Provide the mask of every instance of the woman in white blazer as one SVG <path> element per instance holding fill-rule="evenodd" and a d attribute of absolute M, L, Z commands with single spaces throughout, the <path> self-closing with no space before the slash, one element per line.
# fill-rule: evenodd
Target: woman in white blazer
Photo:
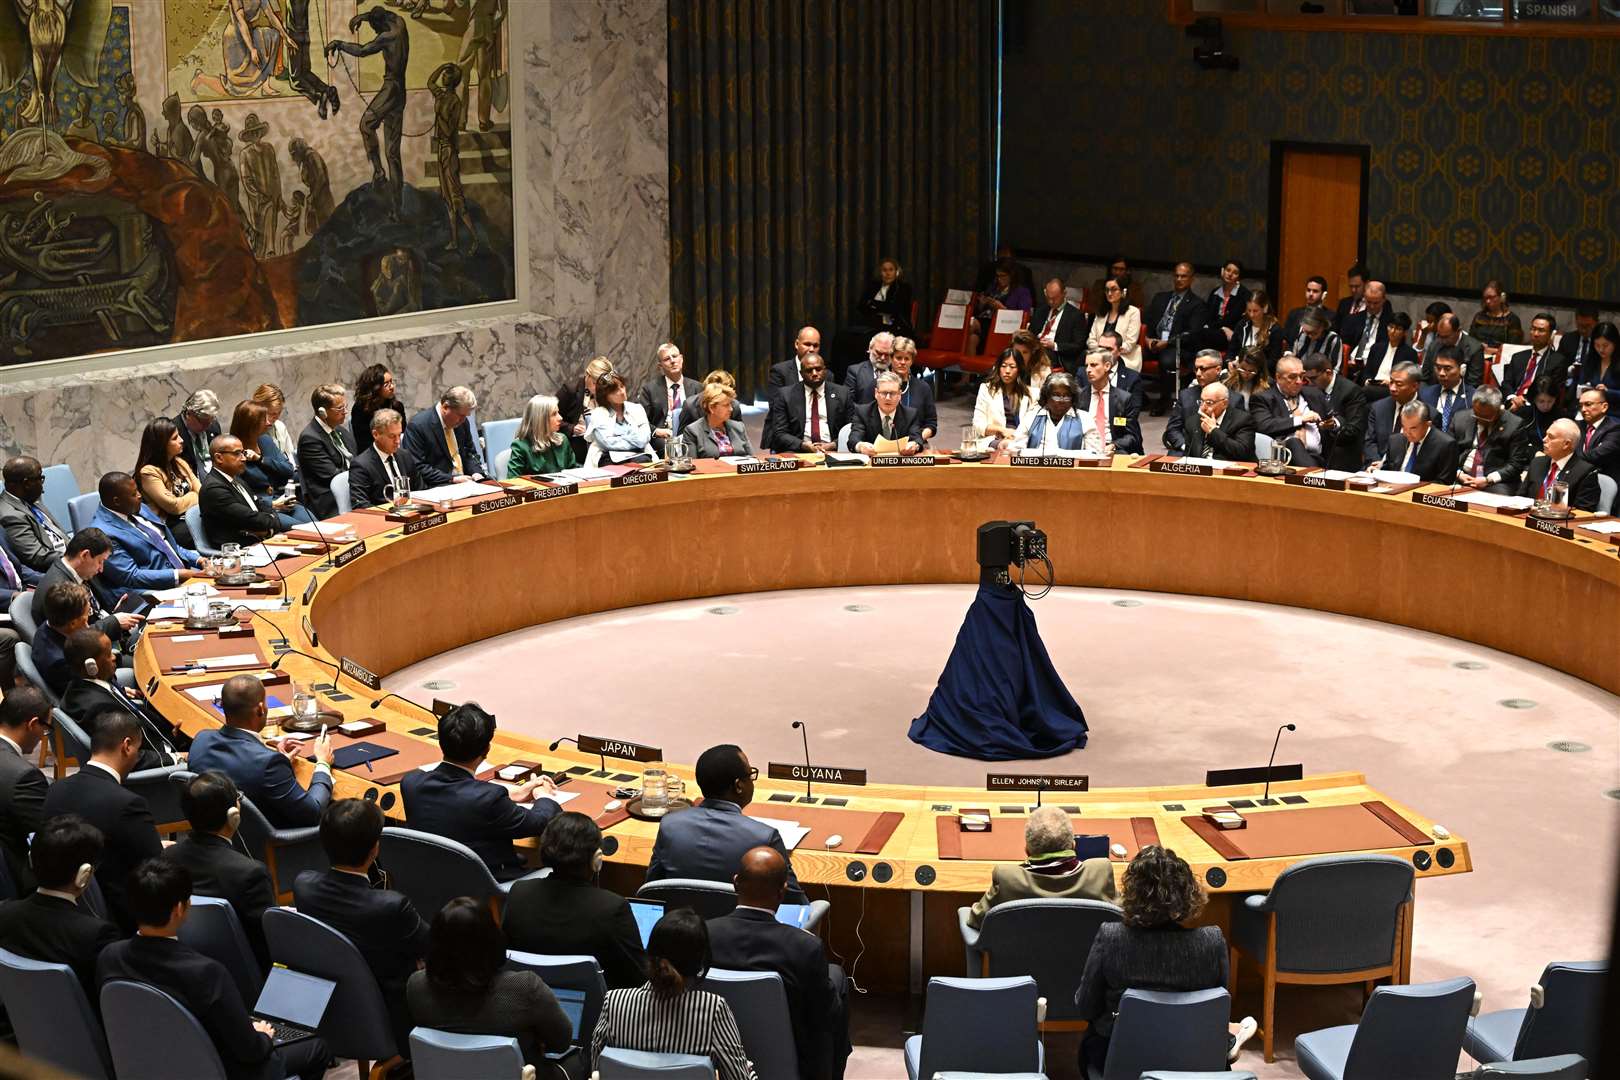
<path fill-rule="evenodd" d="M 1104 291 L 1105 304 L 1093 320 L 1088 335 L 1087 353 L 1101 348 L 1100 339 L 1102 334 L 1110 332 L 1117 333 L 1121 340 L 1120 355 L 1126 366 L 1139 373 L 1143 365 L 1140 345 L 1141 311 L 1127 300 L 1126 287 L 1115 278 L 1106 280 Z"/>
<path fill-rule="evenodd" d="M 627 400 L 627 391 L 624 381 L 617 373 L 610 372 L 597 379 L 595 397 L 598 405 L 588 416 L 586 435 L 589 446 L 584 464 L 588 468 L 596 467 L 603 459 L 616 464 L 639 460 L 653 460 L 649 448 L 653 430 L 643 407 Z"/>
<path fill-rule="evenodd" d="M 1002 352 L 995 367 L 989 372 L 979 388 L 973 417 L 973 437 L 978 440 L 991 439 L 997 444 L 1014 436 L 1038 408 L 1017 351 L 1011 346 Z"/>

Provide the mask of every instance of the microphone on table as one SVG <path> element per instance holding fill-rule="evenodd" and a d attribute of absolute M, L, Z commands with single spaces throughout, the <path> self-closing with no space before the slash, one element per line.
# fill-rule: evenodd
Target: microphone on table
<path fill-rule="evenodd" d="M 795 720 L 791 726 L 801 731 L 801 739 L 803 744 L 806 769 L 806 799 L 810 799 L 812 795 L 810 772 L 811 766 L 807 737 L 807 726 L 803 721 Z"/>
<path fill-rule="evenodd" d="M 579 748 L 579 742 L 577 739 L 568 737 L 560 737 L 549 744 L 548 752 L 555 752 L 562 743 L 570 743 Z M 608 776 L 610 771 L 606 769 L 605 760 L 605 753 L 599 751 L 598 753 L 600 764 L 600 776 Z"/>
<path fill-rule="evenodd" d="M 387 692 L 371 702 L 369 707 L 374 710 L 378 708 L 383 701 L 390 698 L 397 699 L 426 713 L 437 721 L 439 717 L 429 709 L 412 700 L 392 692 Z"/>
<path fill-rule="evenodd" d="M 264 622 L 275 631 L 275 636 L 270 640 L 275 641 L 287 642 L 286 634 L 280 628 L 261 613 L 244 604 L 233 608 L 230 614 L 234 618 L 237 612 L 244 611 Z"/>
<path fill-rule="evenodd" d="M 324 536 L 322 532 L 318 521 L 312 521 L 308 524 L 315 531 L 318 541 L 323 545 L 324 561 L 326 565 L 331 565 L 331 561 L 333 546 Z"/>
<path fill-rule="evenodd" d="M 295 654 L 329 666 L 334 670 L 334 676 L 332 684 L 335 691 L 338 683 L 343 673 L 340 665 L 324 658 L 318 657 L 298 649 L 289 647 L 286 651 L 281 653 L 270 665 L 270 670 L 274 671 L 279 670 L 280 665 L 287 655 Z M 371 689 L 368 685 L 367 690 Z"/>
<path fill-rule="evenodd" d="M 1280 726 L 1277 731 L 1271 756 L 1268 760 L 1266 782 L 1263 796 L 1260 805 L 1275 805 L 1274 801 L 1269 798 L 1269 788 L 1271 780 L 1271 773 L 1281 735 L 1284 730 L 1293 731 L 1297 729 L 1295 724 L 1290 722 Z"/>

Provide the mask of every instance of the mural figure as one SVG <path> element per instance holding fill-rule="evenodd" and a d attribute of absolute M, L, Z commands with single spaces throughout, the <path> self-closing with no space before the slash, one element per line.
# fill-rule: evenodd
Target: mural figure
<path fill-rule="evenodd" d="M 310 27 L 309 14 L 310 0 L 287 0 L 284 22 L 292 89 L 316 105 L 320 119 L 327 119 L 329 109 L 334 116 L 342 106 L 336 89 L 318 77 L 312 70 L 310 64 Z"/>
<path fill-rule="evenodd" d="M 377 314 L 383 316 L 418 311 L 421 306 L 419 282 L 410 252 L 403 248 L 396 248 L 381 258 L 378 274 L 371 284 L 371 291 Z"/>
<path fill-rule="evenodd" d="M 131 149 L 143 149 L 146 141 L 147 127 L 146 114 L 136 99 L 136 85 L 133 77 L 128 71 L 120 74 L 114 84 L 119 102 L 123 110 L 121 122 L 118 126 L 119 135 L 108 140 L 109 144 Z"/>
<path fill-rule="evenodd" d="M 305 191 L 296 189 L 289 198 L 287 208 L 287 221 L 283 228 L 280 248 L 285 252 L 291 252 L 297 249 L 301 224 L 306 212 L 305 203 Z"/>
<path fill-rule="evenodd" d="M 477 75 L 479 131 L 492 131 L 491 109 L 494 97 L 501 50 L 501 29 L 506 16 L 506 0 L 465 0 L 470 6 L 469 19 L 459 60 L 462 87 L 461 124 L 470 127 L 469 113 L 473 73 Z"/>
<path fill-rule="evenodd" d="M 278 163 L 274 145 L 262 138 L 271 128 L 255 114 L 248 113 L 242 130 L 241 177 L 246 199 L 247 217 L 246 222 L 254 254 L 261 259 L 277 254 L 280 231 L 280 218 L 283 202 Z"/>
<path fill-rule="evenodd" d="M 311 236 L 330 218 L 335 209 L 335 205 L 327 168 L 324 159 L 301 139 L 293 138 L 288 145 L 289 157 L 298 170 L 299 178 L 308 193 L 305 215 L 306 221 L 305 231 Z"/>
<path fill-rule="evenodd" d="M 183 119 L 180 99 L 177 93 L 171 93 L 162 101 L 161 112 L 165 127 L 163 134 L 153 133 L 154 152 L 157 156 L 173 158 L 191 164 L 193 160 L 194 140 Z"/>
<path fill-rule="evenodd" d="M 100 58 L 112 12 L 112 0 L 0 0 L 0 92 L 10 91 L 30 71 L 34 82 L 18 113 L 21 125 L 53 126 L 61 115 L 53 99 L 58 69 L 83 88 L 98 86 Z"/>
<path fill-rule="evenodd" d="M 394 214 L 399 214 L 403 199 L 403 172 L 401 145 L 406 97 L 405 81 L 410 45 L 404 21 L 401 17 L 380 7 L 374 7 L 351 18 L 349 28 L 351 34 L 357 34 L 362 23 L 369 25 L 375 35 L 370 42 L 331 41 L 326 45 L 328 65 L 334 64 L 339 53 L 359 58 L 380 54 L 384 62 L 384 73 L 381 87 L 368 106 L 360 121 L 360 132 L 373 172 L 373 183 L 389 183 Z M 388 165 L 386 174 L 377 136 L 379 126 L 383 129 Z"/>
<path fill-rule="evenodd" d="M 196 133 L 186 157 L 187 162 L 200 178 L 210 179 L 202 165 L 202 159 L 205 155 L 207 141 L 211 130 L 211 125 L 206 111 L 201 105 L 193 104 L 186 113 L 187 124 Z M 217 185 L 218 181 L 217 173 L 212 179 Z"/>
<path fill-rule="evenodd" d="M 66 130 L 68 136 L 89 141 L 99 141 L 99 135 L 91 114 L 92 102 L 90 96 L 86 94 L 77 98 L 77 108 L 73 119 Z"/>
<path fill-rule="evenodd" d="M 244 221 L 248 220 L 240 198 L 241 186 L 239 173 L 233 161 L 233 143 L 229 126 L 225 121 L 221 110 L 215 109 L 212 113 L 206 136 L 198 141 L 202 155 L 208 159 L 212 173 L 213 182 L 220 188 L 227 201 Z"/>
<path fill-rule="evenodd" d="M 228 0 L 231 26 L 223 38 L 225 89 L 231 94 L 238 96 L 269 93 L 267 84 L 272 77 L 285 76 L 286 69 L 282 46 L 287 32 L 274 0 Z"/>
<path fill-rule="evenodd" d="M 444 250 L 455 251 L 460 248 L 459 229 L 463 222 L 475 249 L 477 244 L 475 227 L 467 211 L 460 171 L 460 131 L 462 102 L 456 94 L 462 75 L 460 67 L 454 63 L 445 63 L 435 70 L 427 82 L 434 99 L 433 145 L 438 166 L 440 192 L 448 206 L 450 239 Z"/>

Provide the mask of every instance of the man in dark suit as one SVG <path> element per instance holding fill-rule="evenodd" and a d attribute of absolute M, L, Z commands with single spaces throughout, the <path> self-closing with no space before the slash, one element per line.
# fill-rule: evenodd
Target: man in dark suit
<path fill-rule="evenodd" d="M 201 478 L 212 466 L 211 442 L 223 433 L 218 420 L 220 405 L 217 395 L 212 390 L 202 389 L 191 394 L 173 421 L 183 440 L 182 455 L 196 476 Z"/>
<path fill-rule="evenodd" d="M 98 486 L 101 505 L 92 518 L 92 526 L 104 534 L 111 543 L 111 550 L 98 576 L 112 591 L 153 591 L 173 588 L 203 573 L 204 562 L 199 553 L 181 544 L 166 524 L 142 514 L 142 498 L 135 478 L 124 472 L 111 472 L 103 476 Z"/>
<path fill-rule="evenodd" d="M 774 364 L 768 373 L 767 390 L 768 398 L 780 389 L 794 386 L 801 378 L 801 366 L 805 357 L 811 354 L 821 355 L 821 334 L 814 326 L 805 326 L 800 328 L 793 342 L 794 357 Z"/>
<path fill-rule="evenodd" d="M 1563 335 L 1558 347 L 1567 359 L 1569 368 L 1574 371 L 1581 371 L 1587 358 L 1595 351 L 1591 340 L 1601 313 L 1595 305 L 1584 302 L 1576 306 L 1574 313 L 1574 329 Z"/>
<path fill-rule="evenodd" d="M 1122 340 L 1117 332 L 1108 331 L 1100 334 L 1098 339 L 1099 351 L 1105 353 L 1109 361 L 1109 383 L 1112 388 L 1122 390 L 1130 396 L 1132 405 L 1139 415 L 1145 401 L 1144 385 L 1141 376 L 1126 365 L 1121 354 Z"/>
<path fill-rule="evenodd" d="M 1544 376 L 1551 379 L 1560 394 L 1568 378 L 1569 361 L 1567 356 L 1552 347 L 1552 338 L 1555 322 L 1551 314 L 1543 312 L 1533 317 L 1530 323 L 1528 335 L 1529 349 L 1520 352 L 1509 361 L 1501 384 L 1508 409 L 1526 417 L 1532 407 L 1530 401 L 1534 394 L 1535 383 Z"/>
<path fill-rule="evenodd" d="M 1353 381 L 1338 376 L 1334 366 L 1325 355 L 1314 354 L 1302 360 L 1307 385 L 1315 386 L 1327 400 L 1329 410 L 1321 424 L 1325 445 L 1326 468 L 1352 472 L 1359 471 L 1363 465 L 1363 447 L 1369 412 L 1365 391 Z"/>
<path fill-rule="evenodd" d="M 44 573 L 64 552 L 69 535 L 68 530 L 49 513 L 40 501 L 44 489 L 43 470 L 38 460 L 28 456 L 10 458 L 0 470 L 5 489 L 0 494 L 0 528 L 5 531 L 7 545 L 17 562 L 39 573 Z"/>
<path fill-rule="evenodd" d="M 295 878 L 293 890 L 296 909 L 337 929 L 353 942 L 379 982 L 395 1033 L 397 1048 L 406 1053 L 412 1024 L 404 994 L 406 981 L 425 958 L 429 941 L 429 928 L 407 895 L 387 888 L 373 888 L 369 875 L 377 858 L 384 821 L 383 812 L 372 802 L 359 799 L 335 800 L 322 815 L 320 841 L 332 865 L 329 871 L 306 870 Z"/>
<path fill-rule="evenodd" d="M 214 467 L 200 485 L 199 500 L 204 532 L 213 545 L 220 546 L 230 543 L 251 546 L 280 530 L 280 523 L 276 511 L 291 506 L 294 500 L 283 495 L 263 506 L 240 478 L 246 467 L 245 451 L 239 439 L 228 434 L 217 437 L 211 446 Z"/>
<path fill-rule="evenodd" d="M 1205 457 L 1234 462 L 1256 461 L 1255 422 L 1248 412 L 1229 405 L 1229 391 L 1225 384 L 1217 382 L 1203 387 L 1200 392 L 1200 407 L 1186 433 L 1186 457 Z"/>
<path fill-rule="evenodd" d="M 380 505 L 393 500 L 402 480 L 416 491 L 428 486 L 427 474 L 403 445 L 403 425 L 400 415 L 392 410 L 381 410 L 373 416 L 371 423 L 372 445 L 354 457 L 349 468 L 351 505 L 356 509 Z"/>
<path fill-rule="evenodd" d="M 891 370 L 902 378 L 901 405 L 914 410 L 919 414 L 921 433 L 925 442 L 932 440 L 937 432 L 939 424 L 933 388 L 925 379 L 913 377 L 913 367 L 916 357 L 916 345 L 909 339 L 900 339 L 891 361 Z"/>
<path fill-rule="evenodd" d="M 496 727 L 494 716 L 473 703 L 457 706 L 438 719 L 439 744 L 444 760 L 431 771 L 414 770 L 401 781 L 404 811 L 412 828 L 457 840 L 477 853 L 499 881 L 511 881 L 526 874 L 527 868 L 511 843 L 515 839 L 540 836 L 561 807 L 551 797 L 557 789 L 550 777 L 541 773 L 513 790 L 478 778 L 475 773 L 488 754 Z"/>
<path fill-rule="evenodd" d="M 32 613 L 37 625 L 46 621 L 46 597 L 53 586 L 64 582 L 83 585 L 91 602 L 87 621 L 121 645 L 127 636 L 143 622 L 142 616 L 126 612 L 115 614 L 109 609 L 117 606 L 119 598 L 103 586 L 100 575 L 112 549 L 111 541 L 101 529 L 87 528 L 76 532 L 69 540 L 64 556 L 47 568 L 34 594 Z"/>
<path fill-rule="evenodd" d="M 1074 411 L 1090 415 L 1103 441 L 1105 450 L 1125 454 L 1143 454 L 1143 444 L 1139 420 L 1140 408 L 1138 401 L 1127 390 L 1113 385 L 1111 379 L 1114 363 L 1109 352 L 1099 351 L 1088 355 L 1085 362 L 1086 383 L 1079 388 L 1074 405 Z"/>
<path fill-rule="evenodd" d="M 1070 372 L 1078 372 L 1082 364 L 1091 320 L 1078 305 L 1067 302 L 1063 281 L 1053 277 L 1045 283 L 1043 294 L 1043 302 L 1035 307 L 1029 325 L 1053 359 L 1054 365 Z"/>
<path fill-rule="evenodd" d="M 1400 411 L 1401 431 L 1392 436 L 1382 467 L 1386 469 L 1418 474 L 1426 483 L 1452 484 L 1457 469 L 1458 452 L 1456 441 L 1433 425 L 1428 406 L 1417 400 L 1402 406 Z"/>
<path fill-rule="evenodd" d="M 782 978 L 801 1080 L 841 1079 L 851 1049 L 848 1030 L 847 979 L 841 969 L 828 963 L 822 941 L 816 935 L 778 921 L 775 913 L 786 896 L 788 865 L 778 851 L 764 845 L 745 852 L 733 880 L 739 903 L 733 913 L 707 921 L 713 965 L 726 970 L 774 972 Z"/>
<path fill-rule="evenodd" d="M 1410 318 L 1403 313 L 1396 313 L 1388 303 L 1384 283 L 1374 280 L 1366 283 L 1362 310 L 1348 317 L 1338 328 L 1339 336 L 1349 350 L 1343 373 L 1367 388 L 1370 397 L 1375 398 L 1383 394 L 1395 364 L 1417 362 L 1418 356 L 1405 341 L 1410 329 Z"/>
<path fill-rule="evenodd" d="M 901 404 L 901 377 L 893 372 L 883 371 L 877 376 L 874 402 L 854 407 L 851 416 L 850 448 L 857 453 L 870 454 L 876 453 L 875 440 L 883 438 L 903 442 L 899 453 L 903 456 L 911 456 L 925 447 L 920 413 Z"/>
<path fill-rule="evenodd" d="M 66 643 L 70 635 L 88 626 L 90 611 L 90 595 L 87 587 L 69 582 L 59 582 L 46 591 L 45 618 L 36 633 L 33 644 L 33 662 L 50 694 L 59 699 L 69 684 L 83 669 L 76 672 L 70 669 L 66 655 Z"/>
<path fill-rule="evenodd" d="M 78 814 L 101 832 L 107 848 L 95 873 L 112 919 L 127 932 L 133 932 L 135 923 L 126 900 L 125 884 L 129 871 L 143 859 L 160 855 L 162 847 L 150 809 L 143 797 L 122 787 L 124 778 L 132 771 L 141 751 L 141 726 L 133 716 L 119 712 L 109 712 L 94 719 L 95 735 L 91 737 L 90 760 L 76 773 L 50 785 L 43 810 L 47 820 L 66 813 Z"/>
<path fill-rule="evenodd" d="M 744 852 L 765 845 L 776 850 L 789 863 L 788 886 L 794 903 L 807 902 L 791 869 L 791 860 L 776 828 L 744 816 L 742 810 L 752 801 L 758 773 L 739 746 L 724 744 L 706 749 L 696 762 L 695 775 L 704 801 L 693 809 L 666 816 L 660 824 L 646 875 L 647 882 L 670 878 L 689 878 L 729 882 L 738 870 Z"/>
<path fill-rule="evenodd" d="M 701 383 L 683 375 L 684 358 L 676 344 L 665 342 L 657 348 L 657 363 L 659 374 L 644 384 L 638 392 L 636 400 L 643 408 L 653 429 L 653 450 L 662 454 L 664 442 L 671 436 L 673 420 L 678 419 L 686 402 L 701 395 Z"/>
<path fill-rule="evenodd" d="M 1555 484 L 1568 484 L 1567 505 L 1574 510 L 1596 511 L 1601 491 L 1596 467 L 1575 452 L 1580 433 L 1574 420 L 1559 419 L 1550 424 L 1543 439 L 1543 453 L 1535 456 L 1527 468 L 1519 492 L 1519 496 L 1552 502 L 1556 499 Z"/>
<path fill-rule="evenodd" d="M 306 827 L 317 824 L 332 797 L 331 750 L 329 737 L 318 737 L 313 748 L 314 770 L 308 790 L 301 786 L 288 759 L 297 744 L 284 739 L 280 751 L 264 744 L 259 735 L 268 720 L 264 684 L 252 675 L 235 675 L 221 687 L 220 705 L 225 725 L 199 733 L 191 747 L 189 762 L 193 772 L 217 770 L 226 774 L 276 828 Z"/>
<path fill-rule="evenodd" d="M 1450 346 L 1442 346 L 1434 353 L 1433 368 L 1436 382 L 1420 387 L 1418 399 L 1429 406 L 1441 430 L 1452 434 L 1452 421 L 1469 412 L 1474 389 L 1464 381 L 1461 350 Z"/>
<path fill-rule="evenodd" d="M 889 369 L 894 353 L 894 335 L 886 330 L 873 335 L 868 344 L 866 359 L 849 367 L 845 373 L 843 384 L 850 392 L 852 403 L 857 406 L 870 404 L 874 400 L 876 376 Z"/>
<path fill-rule="evenodd" d="M 92 1009 L 99 1013 L 95 971 L 99 953 L 122 936 L 115 925 L 81 907 L 78 901 L 89 886 L 105 845 L 101 832 L 80 816 L 64 813 L 40 825 L 31 848 L 32 880 L 37 879 L 37 891 L 0 905 L 0 938 L 6 949 L 32 960 L 68 965 L 81 982 Z"/>
<path fill-rule="evenodd" d="M 1315 385 L 1308 385 L 1301 360 L 1286 354 L 1277 364 L 1275 385 L 1249 398 L 1249 411 L 1253 417 L 1257 431 L 1286 446 L 1294 466 L 1322 467 L 1326 455 L 1326 432 L 1323 425 L 1330 411 L 1327 399 Z"/>
<path fill-rule="evenodd" d="M 1387 452 L 1391 437 L 1400 431 L 1399 408 L 1416 400 L 1420 384 L 1420 370 L 1416 364 L 1406 363 L 1396 366 L 1391 375 L 1388 396 L 1373 402 L 1369 410 L 1368 424 L 1363 443 L 1364 460 L 1370 463 L 1382 462 Z"/>
<path fill-rule="evenodd" d="M 1292 346 L 1302 333 L 1304 316 L 1313 309 L 1320 307 L 1326 303 L 1327 280 L 1318 274 L 1307 279 L 1305 287 L 1305 304 L 1289 311 L 1283 323 L 1283 334 L 1285 342 Z"/>
<path fill-rule="evenodd" d="M 1620 422 L 1609 416 L 1610 408 L 1605 391 L 1597 386 L 1581 391 L 1579 398 L 1580 426 L 1579 453 L 1602 473 L 1620 482 Z"/>
<path fill-rule="evenodd" d="M 1370 273 L 1367 267 L 1359 263 L 1350 266 L 1346 276 L 1348 295 L 1341 299 L 1336 308 L 1334 319 L 1334 328 L 1342 335 L 1349 318 L 1360 313 L 1365 309 L 1364 292 Z"/>
<path fill-rule="evenodd" d="M 637 924 L 624 896 L 596 885 L 603 858 L 600 829 L 588 815 L 564 811 L 549 823 L 540 843 L 540 860 L 551 872 L 547 877 L 530 877 L 514 883 L 506 900 L 502 928 L 510 949 L 554 955 L 591 955 L 598 961 L 609 989 L 638 987 L 646 981 L 646 959 Z"/>
<path fill-rule="evenodd" d="M 223 964 L 178 941 L 178 933 L 189 913 L 193 882 L 185 866 L 160 858 L 151 858 L 141 863 L 131 875 L 129 898 L 139 928 L 136 937 L 107 945 L 97 962 L 97 979 L 103 986 L 112 979 L 127 980 L 154 986 L 175 998 L 203 1027 L 218 1052 L 230 1080 L 296 1075 L 302 1080 L 320 1080 L 331 1058 L 322 1039 L 315 1037 L 275 1046 L 271 1024 L 252 1018 L 234 980 Z"/>
<path fill-rule="evenodd" d="M 354 439 L 347 425 L 348 409 L 346 390 L 340 383 L 318 385 L 310 396 L 314 417 L 300 435 L 297 444 L 298 468 L 303 481 L 306 505 L 317 519 L 333 518 L 339 511 L 330 485 L 337 475 L 347 472 L 357 451 Z"/>
<path fill-rule="evenodd" d="M 1172 409 L 1163 437 L 1165 447 L 1175 453 L 1185 453 L 1189 429 L 1196 426 L 1201 404 L 1201 389 L 1220 380 L 1224 361 L 1218 350 L 1206 349 L 1200 351 L 1194 361 L 1194 382 L 1180 392 Z"/>
<path fill-rule="evenodd" d="M 811 353 L 796 362 L 798 374 L 794 383 L 773 391 L 762 435 L 762 445 L 767 451 L 792 453 L 835 450 L 837 434 L 850 419 L 851 403 L 847 389 L 827 380 L 826 361 L 817 353 Z"/>
<path fill-rule="evenodd" d="M 1225 261 L 1220 270 L 1220 284 L 1213 289 L 1206 301 L 1207 321 L 1206 339 L 1208 346 L 1226 350 L 1237 328 L 1245 318 L 1246 306 L 1252 292 L 1241 284 L 1242 267 L 1236 259 Z"/>
<path fill-rule="evenodd" d="M 0 611 L 9 611 L 10 605 L 17 596 L 26 594 L 33 584 L 39 580 L 40 575 L 16 562 L 6 546 L 3 530 L 0 530 Z M 24 639 L 18 629 L 8 625 L 0 625 L 0 687 L 7 688 L 15 686 L 17 674 L 15 656 L 15 646 Z"/>
<path fill-rule="evenodd" d="M 1154 407 L 1154 415 L 1162 415 L 1179 386 L 1178 356 L 1183 363 L 1196 352 L 1208 321 L 1207 308 L 1193 293 L 1194 267 L 1184 261 L 1174 267 L 1173 290 L 1157 294 L 1142 315 L 1142 348 L 1144 360 L 1155 359 L 1159 362 L 1158 398 Z"/>
<path fill-rule="evenodd" d="M 1441 348 L 1450 347 L 1458 351 L 1463 372 L 1464 382 L 1472 388 L 1484 385 L 1485 363 L 1483 344 L 1465 332 L 1458 316 L 1450 312 L 1443 312 L 1436 317 L 1433 331 L 1425 341 L 1421 364 L 1421 378 L 1424 383 L 1436 382 L 1435 361 Z"/>
<path fill-rule="evenodd" d="M 267 866 L 233 845 L 241 819 L 239 794 L 234 783 L 223 772 L 209 771 L 193 777 L 182 791 L 181 807 L 192 829 L 178 842 L 165 849 L 162 856 L 185 867 L 191 875 L 194 894 L 223 899 L 230 903 L 262 968 L 268 970 L 270 959 L 261 924 L 264 911 L 277 902 Z"/>
<path fill-rule="evenodd" d="M 134 771 L 165 767 L 179 763 L 177 745 L 185 745 L 184 735 L 178 735 L 169 723 L 147 705 L 138 689 L 118 686 L 116 660 L 107 635 L 92 627 L 86 627 L 69 635 L 64 650 L 67 671 L 78 673 L 67 684 L 61 699 L 61 709 L 93 738 L 96 719 L 109 712 L 129 713 L 137 718 L 142 728 L 143 744 Z"/>
<path fill-rule="evenodd" d="M 29 837 L 39 829 L 43 821 L 47 784 L 45 777 L 29 758 L 48 735 L 52 725 L 49 702 L 40 690 L 32 686 L 12 687 L 0 702 L 0 855 L 19 895 L 27 894 L 35 885 L 29 858 Z"/>
<path fill-rule="evenodd" d="M 1529 434 L 1528 424 L 1521 418 L 1505 410 L 1500 390 L 1493 385 L 1475 389 L 1470 412 L 1454 417 L 1451 433 L 1459 445 L 1458 483 L 1494 494 L 1515 495 L 1536 448 Z"/>
<path fill-rule="evenodd" d="M 418 413 L 405 425 L 404 447 L 423 471 L 425 483 L 430 487 L 459 483 L 484 471 L 470 419 L 477 406 L 477 398 L 466 386 L 455 386 L 444 392 L 436 405 Z"/>

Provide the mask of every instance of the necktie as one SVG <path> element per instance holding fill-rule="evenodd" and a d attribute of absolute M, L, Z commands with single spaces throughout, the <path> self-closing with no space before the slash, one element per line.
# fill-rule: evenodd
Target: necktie
<path fill-rule="evenodd" d="M 1182 294 L 1176 293 L 1172 297 L 1158 326 L 1158 336 L 1161 340 L 1168 339 L 1171 334 L 1176 311 L 1182 301 Z"/>
<path fill-rule="evenodd" d="M 445 433 L 446 443 L 454 473 L 461 474 L 463 470 L 458 444 L 453 430 L 446 428 Z"/>
<path fill-rule="evenodd" d="M 816 390 L 810 390 L 809 394 L 810 398 L 810 438 L 813 443 L 818 443 L 823 441 L 821 422 L 820 393 Z"/>
<path fill-rule="evenodd" d="M 1540 359 L 1540 352 L 1532 352 L 1530 360 L 1527 366 L 1526 373 L 1515 395 L 1521 397 L 1526 395 L 1533 384 Z"/>
<path fill-rule="evenodd" d="M 351 457 L 348 447 L 347 447 L 337 429 L 331 429 L 330 434 L 334 445 L 344 462 L 348 462 Z"/>
<path fill-rule="evenodd" d="M 1483 463 L 1485 455 L 1487 435 L 1487 429 L 1481 425 L 1478 432 L 1474 454 L 1472 473 L 1473 477 L 1480 477 L 1484 475 Z"/>
<path fill-rule="evenodd" d="M 1454 394 L 1448 390 L 1442 395 L 1441 412 L 1441 426 L 1442 430 L 1449 430 L 1449 420 L 1454 404 Z"/>
<path fill-rule="evenodd" d="M 35 504 L 30 506 L 31 512 L 47 534 L 54 538 L 61 539 L 62 535 L 61 531 L 53 520 L 43 510 L 39 505 Z"/>
<path fill-rule="evenodd" d="M 204 472 L 211 468 L 212 462 L 201 434 L 192 435 L 194 446 L 194 454 L 199 464 L 199 472 Z"/>
<path fill-rule="evenodd" d="M 894 419 L 893 414 L 884 414 L 882 420 L 882 425 L 883 437 L 887 439 L 893 440 L 894 436 Z"/>
<path fill-rule="evenodd" d="M 1544 500 L 1548 498 L 1554 490 L 1554 486 L 1559 470 L 1556 462 L 1549 461 L 1548 471 L 1543 484 L 1541 493 Z"/>
<path fill-rule="evenodd" d="M 678 418 L 681 408 L 680 383 L 670 383 L 670 398 L 669 415 L 671 419 Z"/>
<path fill-rule="evenodd" d="M 1419 445 L 1411 445 L 1409 451 L 1403 470 L 1408 473 L 1415 472 L 1415 466 Z"/>
<path fill-rule="evenodd" d="M 1106 421 L 1107 415 L 1107 390 L 1100 392 L 1093 390 L 1095 399 L 1094 408 L 1094 420 L 1099 436 L 1106 445 L 1111 443 L 1111 433 Z"/>
<path fill-rule="evenodd" d="M 149 538 L 155 543 L 170 562 L 175 570 L 181 569 L 184 565 L 161 531 L 151 524 L 141 519 L 138 514 L 130 518 L 131 522 L 139 529 L 143 530 Z"/>
<path fill-rule="evenodd" d="M 1588 426 L 1588 429 L 1583 444 L 1583 451 L 1589 451 L 1595 435 L 1596 425 Z"/>
<path fill-rule="evenodd" d="M 0 563 L 3 567 L 8 584 L 14 593 L 22 590 L 23 584 L 9 557 L 4 551 L 0 549 Z"/>
<path fill-rule="evenodd" d="M 1047 321 L 1044 325 L 1040 336 L 1045 337 L 1051 336 L 1055 331 L 1055 326 L 1062 308 L 1054 308 Z"/>
<path fill-rule="evenodd" d="M 401 479 L 393 456 L 389 455 L 384 457 L 385 469 L 397 493 L 399 489 Z"/>

